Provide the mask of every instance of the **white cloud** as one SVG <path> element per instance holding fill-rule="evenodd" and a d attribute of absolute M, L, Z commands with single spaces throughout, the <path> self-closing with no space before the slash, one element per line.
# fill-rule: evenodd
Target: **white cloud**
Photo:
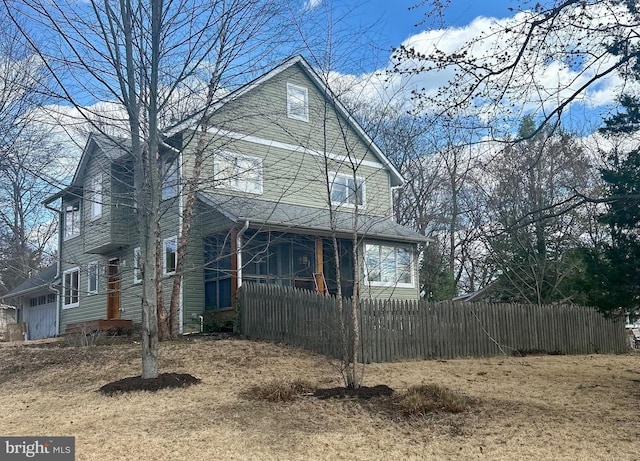
<path fill-rule="evenodd" d="M 479 17 L 464 27 L 423 31 L 408 38 L 401 45 L 410 48 L 422 55 L 466 53 L 465 60 L 481 59 L 486 68 L 477 70 L 475 74 L 461 72 L 457 65 L 442 66 L 418 60 L 398 60 L 391 56 L 386 68 L 359 77 L 343 76 L 357 93 L 367 99 L 379 99 L 382 93 L 386 98 L 396 97 L 415 107 L 418 101 L 411 96 L 416 92 L 422 95 L 421 101 L 429 101 L 429 106 L 419 108 L 426 112 L 434 109 L 434 103 L 444 107 L 454 103 L 459 109 L 465 106 L 486 121 L 508 116 L 520 117 L 525 113 L 547 114 L 578 91 L 579 95 L 571 105 L 579 104 L 585 108 L 592 109 L 607 106 L 615 102 L 624 82 L 620 75 L 614 72 L 605 77 L 598 78 L 595 84 L 589 82 L 610 65 L 615 57 L 606 53 L 605 45 L 610 39 L 615 24 L 623 24 L 628 16 L 621 5 L 608 5 L 598 2 L 586 6 L 587 10 L 569 11 L 557 20 L 564 28 L 542 37 L 534 37 L 527 47 L 524 60 L 507 75 L 490 75 L 491 71 L 505 64 L 503 58 L 512 59 L 524 44 L 524 34 L 514 32 L 526 29 L 532 18 L 532 12 L 521 12 L 509 18 L 502 19 Z M 480 84 L 472 98 L 465 100 L 470 85 L 477 82 L 474 78 L 479 74 L 486 76 L 486 81 Z M 396 73 L 385 75 L 395 69 L 408 71 L 419 69 L 417 73 Z M 578 53 L 577 59 L 569 59 L 568 50 Z"/>
<path fill-rule="evenodd" d="M 308 10 L 312 10 L 318 7 L 322 4 L 322 0 L 307 0 L 304 4 L 304 9 Z"/>

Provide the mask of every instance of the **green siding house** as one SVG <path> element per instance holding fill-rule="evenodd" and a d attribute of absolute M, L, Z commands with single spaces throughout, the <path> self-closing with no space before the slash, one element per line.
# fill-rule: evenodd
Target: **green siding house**
<path fill-rule="evenodd" d="M 403 184 L 403 178 L 302 57 L 293 57 L 257 79 L 220 99 L 213 108 L 207 135 L 207 146 L 188 245 L 180 295 L 180 324 L 182 332 L 198 331 L 203 312 L 234 308 L 236 291 L 245 282 L 277 284 L 336 294 L 340 282 L 343 295 L 351 295 L 354 283 L 353 235 L 357 236 L 357 256 L 363 297 L 418 299 L 417 248 L 426 238 L 395 223 L 392 218 L 393 189 Z M 133 165 L 126 142 L 93 133 L 87 143 L 71 185 L 48 199 L 47 204 L 60 210 L 60 260 L 58 270 L 60 285 L 60 333 L 81 322 L 124 320 L 140 323 L 140 292 L 139 247 L 136 224 L 136 206 L 133 200 Z M 192 173 L 198 132 L 195 122 L 187 120 L 165 131 L 161 229 L 163 273 L 169 283 L 175 271 L 177 244 L 181 229 L 184 200 L 182 186 Z M 337 278 L 333 235 L 337 238 L 342 277 Z M 172 284 L 165 283 L 165 296 Z"/>

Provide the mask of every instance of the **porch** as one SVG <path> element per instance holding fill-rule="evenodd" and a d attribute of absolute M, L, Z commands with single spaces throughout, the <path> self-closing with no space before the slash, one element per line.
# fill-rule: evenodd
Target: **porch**
<path fill-rule="evenodd" d="M 338 291 L 337 265 L 332 240 L 330 238 L 275 231 L 248 231 L 238 239 L 236 234 L 215 234 L 205 239 L 205 310 L 232 308 L 240 281 L 291 287 L 335 295 Z M 352 242 L 346 239 L 338 239 L 340 264 L 342 296 L 352 296 L 354 270 Z M 241 249 L 238 253 L 238 244 Z"/>

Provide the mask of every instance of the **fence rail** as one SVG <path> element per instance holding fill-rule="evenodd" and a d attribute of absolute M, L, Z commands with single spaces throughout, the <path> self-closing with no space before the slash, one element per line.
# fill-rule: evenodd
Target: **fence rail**
<path fill-rule="evenodd" d="M 360 360 L 367 362 L 387 362 L 412 358 L 445 359 L 459 357 L 481 357 L 505 354 L 532 353 L 584 354 L 591 353 L 620 353 L 628 349 L 628 342 L 623 319 L 607 319 L 594 309 L 570 305 L 537 306 L 516 304 L 406 301 L 390 300 L 362 300 L 359 305 L 359 317 L 361 343 Z M 285 343 L 330 356 L 339 357 L 343 346 L 341 328 L 346 328 L 347 336 L 354 330 L 349 325 L 351 300 L 344 299 L 343 323 L 339 321 L 338 301 L 332 297 L 319 296 L 312 292 L 284 287 L 246 283 L 239 292 L 240 317 L 239 322 L 240 332 L 250 337 Z"/>

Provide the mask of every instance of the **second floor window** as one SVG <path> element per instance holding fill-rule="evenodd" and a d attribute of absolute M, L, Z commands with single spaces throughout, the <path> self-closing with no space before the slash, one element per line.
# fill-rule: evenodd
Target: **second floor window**
<path fill-rule="evenodd" d="M 178 195 L 179 189 L 179 167 L 178 156 L 172 160 L 162 162 L 162 199 L 169 199 Z"/>
<path fill-rule="evenodd" d="M 103 182 L 102 179 L 102 175 L 97 175 L 91 179 L 89 184 L 88 199 L 88 203 L 90 207 L 89 217 L 92 221 L 99 218 L 102 216 L 102 211 L 103 193 L 102 186 Z"/>
<path fill-rule="evenodd" d="M 81 220 L 80 203 L 77 201 L 72 203 L 66 204 L 64 214 L 64 240 L 80 235 Z"/>
<path fill-rule="evenodd" d="M 365 204 L 365 197 L 364 182 L 362 178 L 355 178 L 351 175 L 341 174 L 336 174 L 331 185 L 331 200 L 332 204 L 358 206 L 363 207 Z"/>
<path fill-rule="evenodd" d="M 218 154 L 214 158 L 214 178 L 216 187 L 230 189 L 255 194 L 262 194 L 263 190 L 263 167 L 261 158 L 223 152 Z"/>

